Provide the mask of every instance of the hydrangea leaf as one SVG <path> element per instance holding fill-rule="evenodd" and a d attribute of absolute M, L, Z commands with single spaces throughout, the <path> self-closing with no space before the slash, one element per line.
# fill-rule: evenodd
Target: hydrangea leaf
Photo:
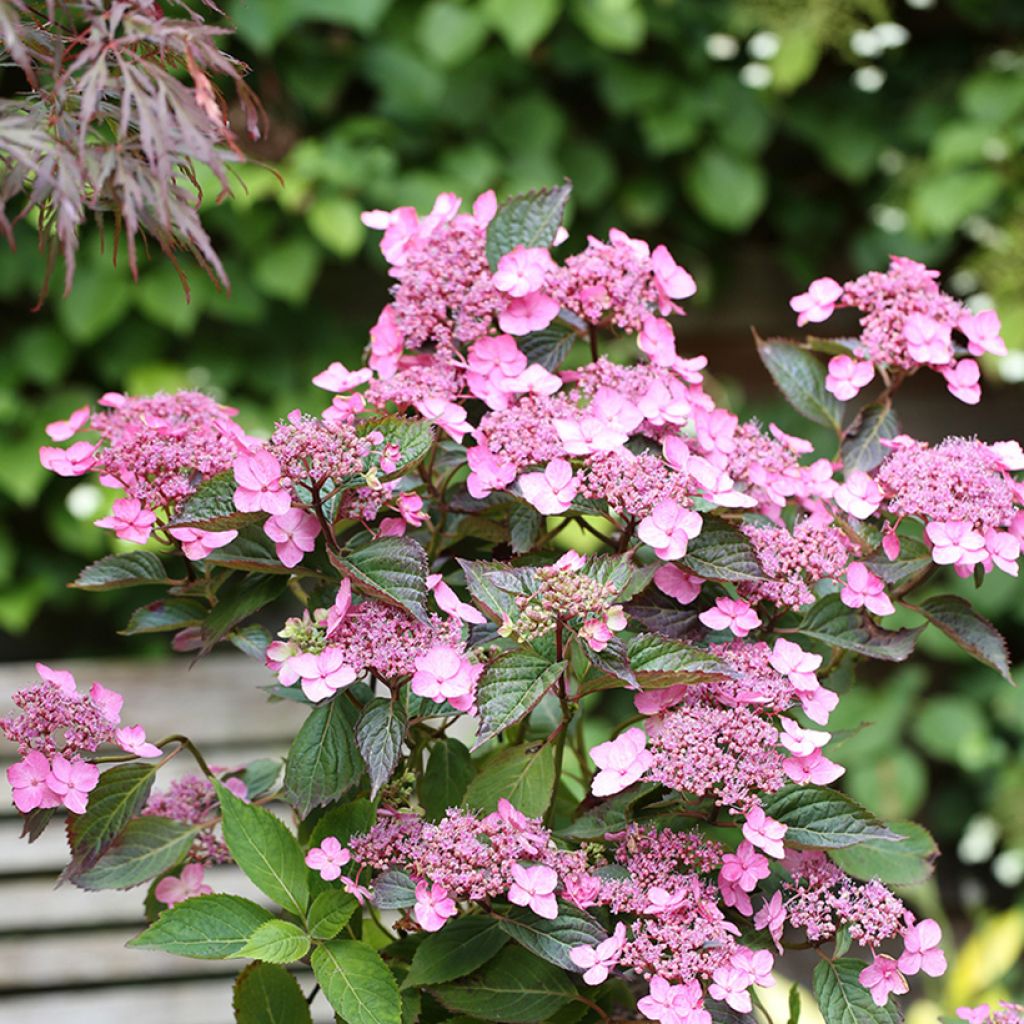
<path fill-rule="evenodd" d="M 780 338 L 763 339 L 754 333 L 758 352 L 774 382 L 790 405 L 799 413 L 813 422 L 839 431 L 842 418 L 842 405 L 825 387 L 826 370 L 824 364 L 812 354 L 791 341 Z"/>
<path fill-rule="evenodd" d="M 918 636 L 923 628 L 887 630 L 879 626 L 862 611 L 849 608 L 843 604 L 839 594 L 833 593 L 818 600 L 810 609 L 797 627 L 798 632 L 828 645 L 851 651 L 874 659 L 897 662 L 906 660 L 913 651 Z"/>
<path fill-rule="evenodd" d="M 501 257 L 519 245 L 529 248 L 551 246 L 563 221 L 566 207 L 572 186 L 568 181 L 561 185 L 512 196 L 501 204 L 487 228 L 486 253 L 491 270 L 495 270 Z"/>
<path fill-rule="evenodd" d="M 244 513 L 237 510 L 234 503 L 234 493 L 237 486 L 233 471 L 229 470 L 202 481 L 194 492 L 178 506 L 169 522 L 170 527 L 189 527 L 212 531 L 222 531 L 257 522 L 264 517 L 262 513 Z"/>
<path fill-rule="evenodd" d="M 131 947 L 157 949 L 177 955 L 199 959 L 225 959 L 241 955 L 250 937 L 260 926 L 274 921 L 270 912 L 251 901 L 235 895 L 216 894 L 191 897 L 163 911 L 152 925 L 128 943 Z"/>
<path fill-rule="evenodd" d="M 415 951 L 408 974 L 402 984 L 402 989 L 445 983 L 465 976 L 477 970 L 494 957 L 509 942 L 509 937 L 498 920 L 483 914 L 451 919 L 439 932 L 428 935 Z"/>
<path fill-rule="evenodd" d="M 747 537 L 732 525 L 715 516 L 705 516 L 701 532 L 689 542 L 687 553 L 681 563 L 688 571 L 706 579 L 730 582 L 764 581 L 764 575 L 753 548 Z"/>
<path fill-rule="evenodd" d="M 524 1024 L 547 1019 L 575 997 L 575 988 L 564 971 L 518 946 L 510 946 L 505 949 L 478 974 L 463 981 L 433 987 L 429 990 L 443 1005 L 454 1012 L 490 1021 Z"/>
<path fill-rule="evenodd" d="M 796 845 L 821 849 L 840 849 L 871 840 L 883 840 L 897 845 L 904 838 L 889 828 L 866 809 L 841 792 L 816 785 L 789 785 L 763 800 L 765 813 L 788 826 L 786 841 Z"/>
<path fill-rule="evenodd" d="M 556 372 L 567 357 L 579 335 L 573 327 L 557 319 L 548 328 L 528 334 L 517 339 L 519 349 L 527 358 L 530 363 L 538 363 L 550 372 Z"/>
<path fill-rule="evenodd" d="M 514 553 L 523 554 L 531 550 L 543 533 L 545 520 L 533 507 L 524 503 L 516 503 L 509 508 L 509 529 L 510 545 Z"/>
<path fill-rule="evenodd" d="M 339 799 L 358 782 L 363 772 L 363 765 L 350 721 L 345 698 L 332 700 L 313 709 L 301 728 L 290 748 L 285 767 L 284 784 L 285 797 L 304 818 L 311 809 Z"/>
<path fill-rule="evenodd" d="M 236 584 L 232 579 L 220 589 L 217 604 L 205 619 L 202 627 L 203 653 L 207 652 L 223 639 L 241 622 L 278 598 L 287 584 L 287 576 L 256 573 L 242 577 Z"/>
<path fill-rule="evenodd" d="M 388 416 L 379 418 L 371 418 L 360 424 L 360 434 L 379 432 L 384 439 L 376 444 L 364 461 L 364 473 L 376 469 L 379 480 L 385 481 L 406 474 L 420 462 L 430 450 L 437 434 L 432 423 L 422 419 L 399 416 Z M 381 453 L 388 445 L 396 445 L 399 450 L 394 467 L 385 473 L 380 468 Z"/>
<path fill-rule="evenodd" d="M 554 663 L 530 650 L 516 650 L 498 658 L 489 665 L 478 682 L 476 700 L 479 711 L 479 731 L 476 747 L 527 716 L 559 677 L 567 664 L 563 661 Z"/>
<path fill-rule="evenodd" d="M 822 960 L 815 968 L 813 975 L 813 989 L 820 1010 L 826 1024 L 899 1024 L 903 1016 L 892 999 L 883 1007 L 876 1006 L 868 990 L 860 984 L 858 976 L 867 965 L 861 960 L 850 958 L 841 958 L 834 961 Z"/>
<path fill-rule="evenodd" d="M 333 939 L 349 921 L 359 908 L 358 901 L 350 894 L 340 889 L 333 888 L 317 896 L 313 901 L 307 915 L 307 922 L 310 936 L 315 939 L 326 940 Z"/>
<path fill-rule="evenodd" d="M 285 909 L 301 917 L 305 912 L 309 897 L 308 874 L 302 851 L 293 835 L 279 819 L 265 809 L 245 803 L 216 781 L 215 786 L 222 812 L 224 838 L 231 853 L 239 867 L 258 888 Z"/>
<path fill-rule="evenodd" d="M 148 815 L 132 819 L 94 864 L 87 870 L 72 876 L 73 883 L 86 890 L 127 889 L 148 881 L 178 864 L 185 856 L 199 831 L 197 827 L 167 818 Z"/>
<path fill-rule="evenodd" d="M 416 884 L 407 872 L 395 868 L 384 871 L 375 878 L 373 886 L 373 902 L 378 908 L 388 910 L 405 909 L 413 906 L 416 902 L 415 893 Z"/>
<path fill-rule="evenodd" d="M 683 607 L 673 598 L 652 587 L 648 589 L 625 605 L 625 610 L 630 618 L 635 620 L 652 632 L 671 639 L 685 639 L 695 634 L 699 626 L 698 615 L 700 610 L 695 606 Z"/>
<path fill-rule="evenodd" d="M 927 599 L 920 606 L 912 606 L 962 649 L 982 663 L 994 669 L 1008 682 L 1013 684 L 1006 641 L 993 624 L 973 609 L 969 603 L 962 598 L 952 595 L 942 595 Z"/>
<path fill-rule="evenodd" d="M 512 906 L 502 913 L 501 926 L 505 933 L 529 951 L 560 968 L 573 972 L 580 970 L 569 957 L 569 951 L 576 946 L 585 945 L 594 946 L 608 938 L 607 932 L 585 911 L 565 903 L 560 903 L 558 916 L 554 921 L 542 918 L 525 908 Z"/>
<path fill-rule="evenodd" d="M 233 992 L 233 1006 L 236 1024 L 311 1024 L 310 1010 L 305 997 L 297 981 L 286 969 L 278 965 L 263 963 L 253 963 L 244 969 L 235 981 Z"/>
<path fill-rule="evenodd" d="M 101 591 L 145 585 L 173 583 L 160 559 L 152 552 L 141 550 L 126 553 L 109 555 L 83 568 L 71 586 L 76 589 L 91 591 Z"/>
<path fill-rule="evenodd" d="M 308 953 L 311 944 L 309 935 L 296 925 L 290 922 L 274 918 L 260 925 L 252 932 L 244 946 L 236 955 L 275 964 L 292 963 L 301 959 Z"/>
<path fill-rule="evenodd" d="M 374 597 L 404 609 L 421 621 L 426 621 L 428 616 L 426 579 L 427 571 L 426 551 L 415 540 L 405 537 L 381 538 L 358 550 L 343 556 L 332 556 L 332 560 L 339 570 L 352 578 L 353 583 L 360 589 Z"/>
<path fill-rule="evenodd" d="M 375 797 L 383 785 L 389 781 L 400 759 L 406 726 L 405 714 L 398 702 L 382 698 L 375 698 L 367 704 L 355 726 L 355 740 L 366 766 L 371 784 L 371 797 Z"/>
<path fill-rule="evenodd" d="M 401 1001 L 396 980 L 378 954 L 365 943 L 349 940 L 333 940 L 317 947 L 314 951 L 311 960 L 314 974 L 331 1006 L 349 1024 L 401 1024 Z"/>
<path fill-rule="evenodd" d="M 897 822 L 888 825 L 892 831 L 904 837 L 903 842 L 895 843 L 884 840 L 871 840 L 831 852 L 831 859 L 848 874 L 862 880 L 869 881 L 876 878 L 886 884 L 894 886 L 916 885 L 926 881 L 933 873 L 935 860 L 939 852 L 934 839 L 924 827 L 912 822 Z"/>
<path fill-rule="evenodd" d="M 465 799 L 469 805 L 483 812 L 496 811 L 499 798 L 504 797 L 526 816 L 537 817 L 544 814 L 550 801 L 555 781 L 555 749 L 553 744 L 522 744 L 500 750 L 488 757 L 466 790 Z"/>
<path fill-rule="evenodd" d="M 129 636 L 179 630 L 186 627 L 200 624 L 208 611 L 208 607 L 197 599 L 173 598 L 166 600 L 159 600 L 140 607 L 133 611 L 126 626 L 119 631 L 119 635 Z"/>
<path fill-rule="evenodd" d="M 474 766 L 468 748 L 460 741 L 452 737 L 446 737 L 432 747 L 425 772 L 420 780 L 419 789 L 420 801 L 429 819 L 439 820 L 448 808 L 459 806 L 474 775 Z"/>
<path fill-rule="evenodd" d="M 900 434 L 900 424 L 890 402 L 871 404 L 862 409 L 848 429 L 841 450 L 841 457 L 845 473 L 857 470 L 868 472 L 878 467 L 889 452 L 881 442 Z"/>

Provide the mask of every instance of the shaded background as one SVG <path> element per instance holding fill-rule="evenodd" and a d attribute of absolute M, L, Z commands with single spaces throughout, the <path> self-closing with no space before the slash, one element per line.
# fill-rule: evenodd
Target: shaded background
<path fill-rule="evenodd" d="M 913 256 L 941 269 L 950 290 L 978 306 L 997 305 L 1012 352 L 990 375 L 981 409 L 960 406 L 936 380 L 907 389 L 901 409 L 908 431 L 931 439 L 950 432 L 1021 438 L 1021 381 L 1024 376 L 1024 2 L 1011 0 L 238 0 L 227 7 L 238 35 L 225 46 L 253 66 L 252 82 L 267 106 L 271 133 L 251 151 L 235 196 L 216 206 L 208 194 L 205 215 L 233 282 L 229 298 L 191 269 L 189 303 L 173 269 L 159 258 L 143 266 L 137 286 L 94 237 L 85 239 L 74 292 L 31 311 L 44 273 L 30 230 L 24 229 L 16 252 L 0 251 L 0 659 L 110 655 L 162 656 L 164 640 L 114 635 L 139 599 L 116 593 L 84 596 L 64 590 L 82 563 L 110 551 L 110 535 L 82 525 L 105 513 L 109 499 L 94 483 L 51 479 L 37 463 L 43 425 L 111 388 L 138 392 L 196 386 L 241 407 L 244 426 L 257 432 L 294 406 L 323 407 L 308 379 L 334 358 L 355 365 L 388 287 L 385 267 L 357 216 L 366 207 L 429 204 L 442 189 L 470 197 L 491 186 L 504 194 L 572 177 L 571 242 L 614 225 L 670 247 L 701 288 L 678 332 L 684 354 L 708 353 L 715 378 L 746 409 L 795 429 L 799 424 L 775 403 L 750 343 L 750 324 L 767 334 L 794 331 L 786 298 L 823 273 L 842 278 L 885 263 L 889 252 Z M 838 751 L 850 793 L 887 817 L 920 817 L 946 851 L 935 883 L 914 894 L 922 910 L 980 930 L 934 997 L 961 1000 L 1019 988 L 1024 933 L 1024 754 L 1024 698 L 931 633 L 921 642 L 922 661 L 887 672 L 871 666 L 841 704 L 834 725 L 852 732 Z M 1018 656 L 1024 654 L 1024 610 L 1015 581 L 998 573 L 973 600 L 1000 625 Z M 0 69 L 0 92 L 21 87 L 17 73 Z M 934 1020 L 934 1007 L 919 1004 L 920 1021 Z"/>

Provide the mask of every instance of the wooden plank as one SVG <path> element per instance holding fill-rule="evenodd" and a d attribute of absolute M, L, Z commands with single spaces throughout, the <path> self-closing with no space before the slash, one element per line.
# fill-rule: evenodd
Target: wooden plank
<path fill-rule="evenodd" d="M 66 991 L 4 997 L 2 1007 L 3 1020 L 22 1024 L 51 1024 L 59 1020 L 73 1021 L 77 1024 L 120 1024 L 139 1020 L 147 1024 L 224 1024 L 231 1019 L 231 978 L 213 978 L 178 982 L 155 982 L 143 985 Z M 322 997 L 318 996 L 312 1006 L 314 1024 L 333 1024 L 334 1018 Z M 300 977 L 300 983 L 308 993 L 312 982 L 309 975 Z"/>
<path fill-rule="evenodd" d="M 159 661 L 117 660 L 64 660 L 51 662 L 51 667 L 73 671 L 81 691 L 94 680 L 125 695 L 123 715 L 126 724 L 142 723 L 151 739 L 174 733 L 184 733 L 200 745 L 285 740 L 295 735 L 308 713 L 307 706 L 289 700 L 268 704 L 266 695 L 257 687 L 274 682 L 270 672 L 245 655 L 225 653 L 202 658 L 189 669 L 190 659 L 183 657 Z M 39 679 L 31 662 L 0 665 L 0 706 L 6 714 L 13 692 Z"/>

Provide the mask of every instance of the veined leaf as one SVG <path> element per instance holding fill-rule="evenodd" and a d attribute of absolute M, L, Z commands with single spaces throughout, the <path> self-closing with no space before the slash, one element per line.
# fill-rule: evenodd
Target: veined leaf
<path fill-rule="evenodd" d="M 156 764 L 126 764 L 110 768 L 102 773 L 96 786 L 90 794 L 86 812 L 69 820 L 68 832 L 74 858 L 69 870 L 79 871 L 93 863 L 114 838 L 143 807 L 150 792 L 157 769 Z"/>
<path fill-rule="evenodd" d="M 918 606 L 911 606 L 936 626 L 962 649 L 984 664 L 994 669 L 1008 682 L 1013 684 L 1006 641 L 996 627 L 962 598 L 952 595 L 942 595 L 928 599 Z"/>
<path fill-rule="evenodd" d="M 401 1024 L 401 1001 L 396 980 L 377 953 L 365 943 L 348 940 L 334 940 L 317 947 L 311 958 L 314 973 L 327 999 L 338 1014 L 349 1024 Z"/>
<path fill-rule="evenodd" d="M 300 986 L 293 976 L 282 966 L 264 963 L 254 963 L 246 967 L 236 979 L 233 992 L 233 1005 L 236 1024 L 311 1024 L 310 1010 Z"/>
<path fill-rule="evenodd" d="M 502 928 L 500 922 L 489 916 L 473 915 L 454 918 L 438 932 L 427 936 L 417 948 L 408 973 L 402 984 L 402 988 L 419 987 L 447 982 L 471 973 L 484 965 L 498 953 L 509 941 L 509 936 Z"/>
<path fill-rule="evenodd" d="M 528 715 L 561 674 L 567 664 L 563 661 L 554 663 L 530 650 L 516 650 L 498 658 L 488 666 L 478 683 L 476 700 L 479 711 L 479 732 L 476 747 Z"/>
<path fill-rule="evenodd" d="M 788 340 L 779 338 L 764 339 L 755 334 L 758 352 L 776 385 L 793 408 L 808 420 L 839 431 L 842 418 L 841 402 L 825 389 L 826 370 L 822 362 L 812 354 Z"/>
<path fill-rule="evenodd" d="M 815 997 L 826 1024 L 898 1024 L 902 1019 L 902 1014 L 892 1000 L 882 1007 L 876 1006 L 869 992 L 859 983 L 859 974 L 867 965 L 864 961 L 850 958 L 841 958 L 834 961 L 823 960 L 814 968 L 813 981 Z"/>
<path fill-rule="evenodd" d="M 351 577 L 355 586 L 374 597 L 404 609 L 422 622 L 428 618 L 426 581 L 427 569 L 426 551 L 415 540 L 405 537 L 390 537 L 374 541 L 364 548 L 344 556 L 331 556 L 331 560 L 340 571 Z"/>
<path fill-rule="evenodd" d="M 787 842 L 807 847 L 823 849 L 840 849 L 871 840 L 889 841 L 896 847 L 903 837 L 889 828 L 863 807 L 841 792 L 816 785 L 788 785 L 765 799 L 764 808 L 767 814 L 788 826 Z"/>
<path fill-rule="evenodd" d="M 273 918 L 259 925 L 251 934 L 243 947 L 236 955 L 275 964 L 293 963 L 303 958 L 309 950 L 311 944 L 309 935 L 295 924 L 281 919 Z"/>
<path fill-rule="evenodd" d="M 118 634 L 128 636 L 178 630 L 186 627 L 200 624 L 209 610 L 203 602 L 190 599 L 172 599 L 156 601 L 138 608 L 133 611 L 126 626 Z"/>
<path fill-rule="evenodd" d="M 904 837 L 903 841 L 896 843 L 884 840 L 871 840 L 830 852 L 831 859 L 849 875 L 867 881 L 876 878 L 886 884 L 894 886 L 917 885 L 932 876 L 934 861 L 939 853 L 938 847 L 930 833 L 920 825 L 912 822 L 897 822 L 888 825 L 892 831 Z"/>
<path fill-rule="evenodd" d="M 585 945 L 594 946 L 608 938 L 607 932 L 586 912 L 562 902 L 559 906 L 558 916 L 554 921 L 541 918 L 528 909 L 512 906 L 502 915 L 501 928 L 513 939 L 534 954 L 563 969 L 572 972 L 581 971 L 569 957 L 569 951 L 576 946 Z"/>
<path fill-rule="evenodd" d="M 719 518 L 707 514 L 700 534 L 689 542 L 687 553 L 680 563 L 690 572 L 707 579 L 729 582 L 763 581 L 765 577 L 749 539 L 735 527 Z"/>
<path fill-rule="evenodd" d="M 241 955 L 250 937 L 260 926 L 274 921 L 270 912 L 249 900 L 233 895 L 216 894 L 192 897 L 163 911 L 152 925 L 128 943 L 131 947 L 158 949 L 180 956 L 202 959 L 225 959 Z"/>
<path fill-rule="evenodd" d="M 100 591 L 145 585 L 173 583 L 160 559 L 152 552 L 142 550 L 121 554 L 111 554 L 83 568 L 74 582 L 70 586 L 77 589 L 92 591 Z"/>
<path fill-rule="evenodd" d="M 881 464 L 889 452 L 880 441 L 889 439 L 900 433 L 900 425 L 890 402 L 882 404 L 874 403 L 863 408 L 847 432 L 841 450 L 841 457 L 844 469 L 848 473 L 854 470 L 869 472 Z"/>
<path fill-rule="evenodd" d="M 904 661 L 911 655 L 922 627 L 892 631 L 879 626 L 862 611 L 849 608 L 843 604 L 839 594 L 833 593 L 818 600 L 810 609 L 796 628 L 800 633 L 829 645 L 852 651 L 877 660 Z"/>
<path fill-rule="evenodd" d="M 501 257 L 519 245 L 527 248 L 551 246 L 564 219 L 565 209 L 571 190 L 571 185 L 567 180 L 563 185 L 542 189 L 511 197 L 501 204 L 487 228 L 486 255 L 492 271 L 496 269 Z"/>
<path fill-rule="evenodd" d="M 284 779 L 285 795 L 303 817 L 313 808 L 337 800 L 357 783 L 363 772 L 363 766 L 345 704 L 346 699 L 343 695 L 313 709 L 294 740 L 287 758 Z"/>
<path fill-rule="evenodd" d="M 382 698 L 374 698 L 365 707 L 355 727 L 355 739 L 367 769 L 371 784 L 371 797 L 375 797 L 383 785 L 389 781 L 400 759 L 406 724 L 405 713 L 398 702 Z"/>
<path fill-rule="evenodd" d="M 340 889 L 331 889 L 317 896 L 312 902 L 307 917 L 307 922 L 310 936 L 315 939 L 326 940 L 333 939 L 348 922 L 360 907 L 354 896 Z"/>
<path fill-rule="evenodd" d="M 75 885 L 87 890 L 127 889 L 152 879 L 178 864 L 184 858 L 199 831 L 198 827 L 189 825 L 167 818 L 148 815 L 132 819 L 103 853 L 88 870 L 71 876 Z"/>
<path fill-rule="evenodd" d="M 259 521 L 264 517 L 262 513 L 244 513 L 237 510 L 234 504 L 233 496 L 237 485 L 232 471 L 228 470 L 201 482 L 194 492 L 176 510 L 169 523 L 170 527 L 189 527 L 212 531 L 228 530 Z"/>
<path fill-rule="evenodd" d="M 555 783 L 555 750 L 553 744 L 524 744 L 503 749 L 489 756 L 466 790 L 465 799 L 470 806 L 485 812 L 496 811 L 499 798 L 504 797 L 526 816 L 537 817 L 546 812 Z"/>
<path fill-rule="evenodd" d="M 460 806 L 474 774 L 474 767 L 468 748 L 455 738 L 446 737 L 432 747 L 426 769 L 418 784 L 420 801 L 429 819 L 435 821 L 440 820 L 448 808 Z"/>

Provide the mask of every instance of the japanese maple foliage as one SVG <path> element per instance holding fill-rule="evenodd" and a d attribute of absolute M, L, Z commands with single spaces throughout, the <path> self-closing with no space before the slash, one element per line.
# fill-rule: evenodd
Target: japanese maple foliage
<path fill-rule="evenodd" d="M 8 776 L 32 837 L 61 804 L 69 812 L 70 880 L 89 890 L 150 884 L 151 923 L 132 943 L 201 958 L 251 958 L 236 987 L 237 1020 L 260 1022 L 251 991 L 270 988 L 291 1021 L 306 1021 L 317 991 L 350 1024 L 467 1018 L 501 1021 L 648 1019 L 670 1024 L 762 1019 L 757 988 L 774 985 L 791 949 L 816 948 L 815 992 L 826 1021 L 896 1021 L 898 996 L 946 969 L 938 924 L 916 916 L 894 886 L 926 879 L 938 850 L 920 826 L 885 823 L 830 786 L 844 773 L 826 726 L 840 698 L 833 681 L 859 659 L 906 660 L 929 623 L 1007 677 L 1007 651 L 996 630 L 961 598 L 935 593 L 943 574 L 1017 573 L 1024 523 L 1023 452 L 1017 443 L 951 438 L 934 447 L 902 434 L 891 402 L 902 381 L 924 367 L 942 372 L 954 397 L 976 401 L 971 354 L 1002 351 L 994 313 L 971 314 L 939 289 L 933 272 L 907 259 L 843 285 L 824 278 L 792 301 L 801 323 L 822 323 L 842 304 L 863 312 L 859 339 L 758 340 L 768 370 L 797 411 L 836 434 L 826 448 L 729 412 L 704 387 L 705 357 L 679 355 L 672 321 L 697 286 L 669 252 L 614 230 L 560 259 L 568 185 L 507 200 L 484 193 L 468 212 L 448 193 L 423 217 L 410 208 L 367 213 L 395 282 L 371 335 L 365 370 L 332 363 L 314 381 L 334 397 L 319 414 L 292 413 L 263 440 L 245 434 L 231 410 L 202 395 L 107 396 L 50 427 L 42 463 L 64 477 L 93 473 L 121 495 L 97 525 L 142 548 L 83 569 L 77 587 L 165 586 L 167 597 L 137 609 L 127 632 L 169 631 L 174 650 L 205 652 L 226 641 L 257 657 L 253 682 L 310 710 L 285 762 L 216 771 L 185 736 L 149 741 L 141 727 L 117 728 L 121 700 L 98 685 L 81 695 L 70 676 L 44 667 L 0 725 L 22 754 Z M 234 861 L 281 911 L 213 891 L 203 866 Z M 299 606 L 270 635 L 248 619 L 283 596 Z M 608 727 L 603 692 L 624 690 L 637 713 Z M 157 790 L 158 769 L 186 751 L 198 770 Z M 636 357 L 622 365 L 602 354 L 609 339 L 635 337 Z M 318 988 L 305 991 L 282 964 L 309 962 Z M 887 628 L 898 605 L 922 624 Z M 878 392 L 858 410 L 845 405 L 874 383 Z M 291 827 L 263 808 L 291 808 Z M 587 555 L 565 542 L 588 534 Z"/>

